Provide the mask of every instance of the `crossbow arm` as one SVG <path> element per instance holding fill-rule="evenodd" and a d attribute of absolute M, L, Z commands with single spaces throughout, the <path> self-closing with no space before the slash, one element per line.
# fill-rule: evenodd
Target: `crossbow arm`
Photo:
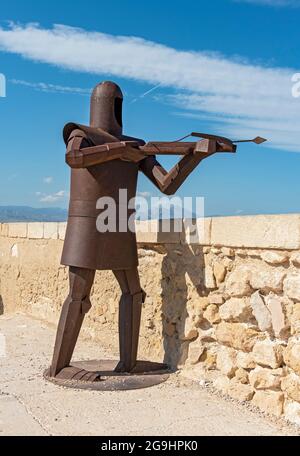
<path fill-rule="evenodd" d="M 203 153 L 203 156 L 208 155 L 215 152 L 235 152 L 237 147 L 233 143 L 228 141 L 224 142 L 218 140 L 212 139 L 203 139 L 196 142 L 149 142 L 144 145 L 139 147 L 139 149 L 143 154 L 148 155 L 180 155 L 199 154 Z"/>

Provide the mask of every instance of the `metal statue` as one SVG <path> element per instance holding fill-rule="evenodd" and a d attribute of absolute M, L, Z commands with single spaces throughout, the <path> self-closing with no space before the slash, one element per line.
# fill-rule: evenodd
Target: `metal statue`
<path fill-rule="evenodd" d="M 146 296 L 140 285 L 136 237 L 134 231 L 101 233 L 97 230 L 96 219 L 100 211 L 95 205 L 100 197 L 112 197 L 117 205 L 125 203 L 119 201 L 119 189 L 127 189 L 128 201 L 135 196 L 139 171 L 143 172 L 159 190 L 168 195 L 174 194 L 189 175 L 203 159 L 217 152 L 235 152 L 237 146 L 227 138 L 198 133 L 190 134 L 203 139 L 193 142 L 151 142 L 146 144 L 143 140 L 123 135 L 122 118 L 123 94 L 116 83 L 106 81 L 96 86 L 91 94 L 90 127 L 69 122 L 64 128 L 63 135 L 67 149 L 66 162 L 71 168 L 71 187 L 68 220 L 61 263 L 69 267 L 70 292 L 63 305 L 57 332 L 52 362 L 48 376 L 69 380 L 92 382 L 101 380 L 99 373 L 70 366 L 72 355 L 85 315 L 91 308 L 90 293 L 96 270 L 112 270 L 118 282 L 122 292 L 119 304 L 119 342 L 120 360 L 115 368 L 116 373 L 133 373 L 137 362 L 138 343 L 142 305 Z M 176 165 L 168 172 L 160 165 L 155 156 L 159 154 L 175 154 L 183 156 Z M 256 138 L 254 142 L 262 142 L 264 138 Z"/>

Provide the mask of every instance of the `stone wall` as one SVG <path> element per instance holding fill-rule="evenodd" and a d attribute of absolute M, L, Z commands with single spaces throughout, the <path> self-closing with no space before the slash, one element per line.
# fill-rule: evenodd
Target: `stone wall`
<path fill-rule="evenodd" d="M 221 391 L 241 401 L 248 401 L 270 414 L 284 416 L 291 421 L 300 424 L 300 215 L 267 216 L 223 217 L 205 219 L 204 232 L 200 237 L 191 235 L 188 228 L 190 221 L 184 221 L 181 233 L 162 233 L 158 222 L 141 222 L 137 228 L 141 281 L 148 295 L 144 305 L 141 331 L 140 356 L 157 360 L 164 360 L 174 367 L 180 367 L 192 378 L 211 381 Z M 57 322 L 60 308 L 67 293 L 68 284 L 67 269 L 59 264 L 65 229 L 64 223 L 20 223 L 16 224 L 2 224 L 0 242 L 0 311 L 8 312 L 21 311 L 53 323 Z M 98 271 L 92 294 L 93 309 L 87 314 L 83 330 L 84 336 L 93 337 L 116 354 L 118 349 L 117 334 L 117 319 L 119 290 L 111 271 Z M 143 232 L 146 225 L 152 225 L 152 233 Z"/>

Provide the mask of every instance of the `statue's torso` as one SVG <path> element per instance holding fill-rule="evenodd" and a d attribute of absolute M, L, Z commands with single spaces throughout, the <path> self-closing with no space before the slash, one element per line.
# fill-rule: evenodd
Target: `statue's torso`
<path fill-rule="evenodd" d="M 136 163 L 119 160 L 109 162 L 84 169 L 71 169 L 71 186 L 69 211 L 67 228 L 62 257 L 62 264 L 92 269 L 129 269 L 138 265 L 135 233 L 128 229 L 127 232 L 119 232 L 119 205 L 128 206 L 128 202 L 135 197 L 139 167 Z M 111 197 L 116 204 L 116 232 L 108 232 L 102 233 L 97 230 L 96 224 L 97 218 L 103 209 L 95 208 L 101 197 Z M 127 218 L 133 214 L 133 210 L 126 211 Z M 119 190 L 123 190 L 121 200 Z M 124 219 L 124 208 L 122 212 Z M 100 204 L 98 207 L 104 206 Z"/>

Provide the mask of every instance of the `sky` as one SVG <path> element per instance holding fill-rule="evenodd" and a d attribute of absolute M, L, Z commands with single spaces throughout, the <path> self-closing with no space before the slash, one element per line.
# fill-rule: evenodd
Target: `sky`
<path fill-rule="evenodd" d="M 300 0 L 212 0 L 205 2 L 186 0 L 140 2 L 135 0 L 109 2 L 86 0 L 40 2 L 11 0 L 2 2 L 0 22 L 0 72 L 6 78 L 6 97 L 0 97 L 1 140 L 0 205 L 27 205 L 35 207 L 68 207 L 70 171 L 64 160 L 63 125 L 70 121 L 89 124 L 89 94 L 92 87 L 103 80 L 112 80 L 120 85 L 124 94 L 123 133 L 154 141 L 174 140 L 193 131 L 221 134 L 232 139 L 249 139 L 258 135 L 267 138 L 268 142 L 263 147 L 250 144 L 240 145 L 236 154 L 219 154 L 204 160 L 178 191 L 179 196 L 204 196 L 206 215 L 233 215 L 300 212 L 299 139 L 300 97 L 295 97 L 300 68 L 299 54 L 300 46 Z M 158 192 L 144 176 L 139 177 L 140 194 L 158 196 Z M 161 161 L 168 169 L 175 163 L 174 158 L 162 157 Z"/>

